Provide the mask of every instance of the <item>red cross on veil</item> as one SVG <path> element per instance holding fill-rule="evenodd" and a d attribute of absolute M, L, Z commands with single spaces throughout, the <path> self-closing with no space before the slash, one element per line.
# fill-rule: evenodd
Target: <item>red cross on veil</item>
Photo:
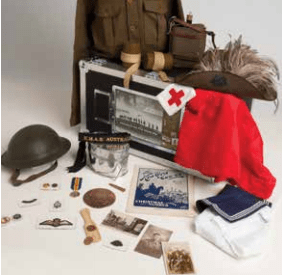
<path fill-rule="evenodd" d="M 169 92 L 169 93 L 171 96 L 171 97 L 168 101 L 168 103 L 170 106 L 174 104 L 174 103 L 178 106 L 180 106 L 182 102 L 181 103 L 181 98 L 185 95 L 183 91 L 183 90 L 178 91 L 178 93 L 173 87 Z"/>

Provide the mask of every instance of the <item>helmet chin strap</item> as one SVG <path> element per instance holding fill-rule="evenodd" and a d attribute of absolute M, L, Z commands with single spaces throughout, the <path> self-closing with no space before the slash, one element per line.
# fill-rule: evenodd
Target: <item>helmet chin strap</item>
<path fill-rule="evenodd" d="M 10 180 L 13 186 L 18 186 L 24 183 L 30 182 L 38 178 L 43 176 L 52 171 L 56 169 L 58 165 L 58 163 L 56 160 L 49 168 L 41 172 L 30 176 L 24 180 L 22 180 L 18 179 L 18 178 L 20 174 L 20 169 L 13 169 L 13 171 Z"/>

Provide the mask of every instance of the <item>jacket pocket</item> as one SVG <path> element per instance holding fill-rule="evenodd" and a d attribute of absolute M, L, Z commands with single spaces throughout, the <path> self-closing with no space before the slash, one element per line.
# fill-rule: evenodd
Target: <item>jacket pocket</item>
<path fill-rule="evenodd" d="M 94 15 L 94 19 L 92 23 L 92 34 L 94 42 L 94 47 L 98 50 L 107 54 L 113 56 L 117 55 L 118 50 L 122 45 L 125 38 L 125 34 L 124 30 L 126 29 L 125 20 L 125 10 L 124 1 L 120 0 L 110 1 L 112 0 L 98 0 L 95 8 Z"/>
<path fill-rule="evenodd" d="M 167 20 L 168 6 L 167 1 L 151 0 L 144 0 L 144 33 L 145 45 L 150 46 L 153 50 L 160 51 L 164 51 L 166 47 L 167 43 Z"/>

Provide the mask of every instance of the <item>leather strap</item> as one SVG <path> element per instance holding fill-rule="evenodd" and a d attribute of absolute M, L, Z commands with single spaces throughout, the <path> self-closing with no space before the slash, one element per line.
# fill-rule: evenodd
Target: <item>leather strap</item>
<path fill-rule="evenodd" d="M 175 17 L 173 17 L 171 23 L 175 22 L 183 26 L 191 29 L 199 33 L 204 33 L 208 32 L 206 30 L 195 27 L 194 25 L 186 22 L 182 20 Z"/>
<path fill-rule="evenodd" d="M 47 169 L 39 173 L 32 175 L 27 178 L 23 180 L 18 179 L 18 178 L 20 174 L 20 169 L 13 169 L 13 171 L 10 180 L 13 186 L 18 186 L 24 183 L 30 182 L 40 177 L 41 177 L 54 170 L 57 168 L 58 163 L 56 160 L 54 164 L 53 164 Z"/>
<path fill-rule="evenodd" d="M 201 29 L 196 27 L 192 24 L 186 22 L 174 16 L 170 20 L 170 27 L 169 34 L 172 28 L 173 24 L 173 23 L 177 23 L 183 26 L 191 29 L 199 33 L 210 35 L 212 38 L 212 42 L 215 49 L 217 48 L 215 42 L 215 33 L 212 31 L 206 31 L 205 29 Z"/>

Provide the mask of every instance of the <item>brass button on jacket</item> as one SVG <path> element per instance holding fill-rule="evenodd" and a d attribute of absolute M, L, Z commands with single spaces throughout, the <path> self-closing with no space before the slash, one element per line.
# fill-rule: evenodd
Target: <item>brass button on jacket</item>
<path fill-rule="evenodd" d="M 168 51 L 167 23 L 169 18 L 173 16 L 183 19 L 183 14 L 181 0 L 85 0 L 77 0 L 77 5 L 75 25 L 74 57 L 73 64 L 73 81 L 72 104 L 72 110 L 70 122 L 72 126 L 80 123 L 80 112 L 79 71 L 78 64 L 79 60 L 91 57 L 96 53 L 106 58 L 119 58 L 121 50 L 126 43 L 140 43 L 142 52 L 153 51 L 159 51 L 164 52 Z"/>
<path fill-rule="evenodd" d="M 133 31 L 137 28 L 133 25 L 131 25 L 130 28 L 131 31 Z"/>

